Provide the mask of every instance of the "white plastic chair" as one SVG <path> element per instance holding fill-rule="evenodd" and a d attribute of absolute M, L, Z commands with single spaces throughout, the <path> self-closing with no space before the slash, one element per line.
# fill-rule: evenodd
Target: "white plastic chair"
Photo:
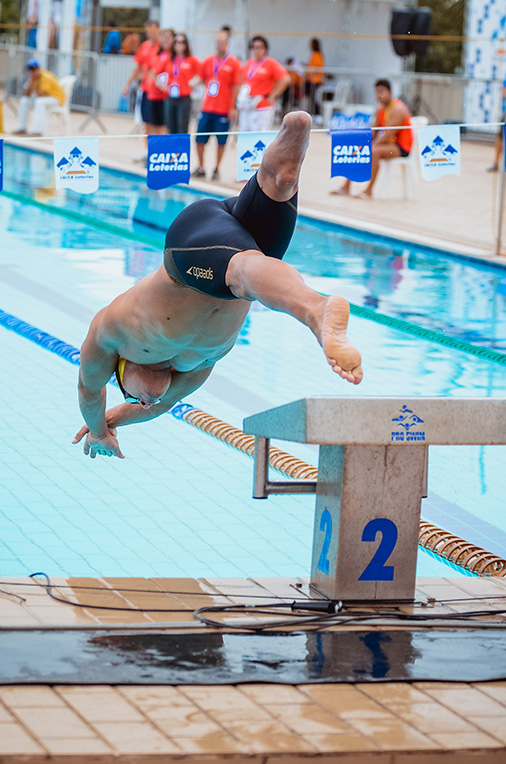
<path fill-rule="evenodd" d="M 335 111 L 340 110 L 348 101 L 351 91 L 351 81 L 342 79 L 337 82 L 333 91 L 331 100 L 327 101 L 323 99 L 324 94 L 329 92 L 328 86 L 324 85 L 317 89 L 316 94 L 316 100 L 320 107 L 323 118 L 323 125 L 327 127 Z"/>
<path fill-rule="evenodd" d="M 419 200 L 418 139 L 418 130 L 415 128 L 426 126 L 429 120 L 423 116 L 411 117 L 411 123 L 414 128 L 412 149 L 407 157 L 400 157 L 389 160 L 382 161 L 380 173 L 378 198 L 385 200 L 389 198 L 389 191 L 392 167 L 400 167 L 402 173 L 403 199 Z"/>
<path fill-rule="evenodd" d="M 62 135 L 71 135 L 72 131 L 70 117 L 70 106 L 73 89 L 77 79 L 76 75 L 71 75 L 60 78 L 59 83 L 65 94 L 65 102 L 61 105 L 59 104 L 48 109 L 46 116 L 56 115 L 61 118 L 60 124 L 63 128 Z"/>

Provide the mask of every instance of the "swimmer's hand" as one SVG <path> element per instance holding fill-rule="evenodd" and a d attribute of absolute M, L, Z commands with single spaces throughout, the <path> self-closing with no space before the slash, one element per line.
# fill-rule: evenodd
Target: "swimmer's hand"
<path fill-rule="evenodd" d="M 72 443 L 77 444 L 84 438 L 83 451 L 85 455 L 93 459 L 98 455 L 111 457 L 115 456 L 121 459 L 125 458 L 119 447 L 119 443 L 116 436 L 117 430 L 114 428 L 109 428 L 107 436 L 101 439 L 97 438 L 91 434 L 88 427 L 84 425 L 73 439 Z"/>

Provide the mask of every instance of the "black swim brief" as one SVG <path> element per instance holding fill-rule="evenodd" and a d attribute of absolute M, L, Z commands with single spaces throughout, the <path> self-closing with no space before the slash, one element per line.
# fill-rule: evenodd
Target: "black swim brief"
<path fill-rule="evenodd" d="M 210 199 L 199 200 L 186 207 L 175 219 L 167 232 L 164 253 L 164 264 L 169 276 L 179 283 L 204 294 L 223 299 L 236 299 L 224 281 L 228 263 L 234 254 L 247 250 L 258 250 L 267 256 L 282 259 L 292 238 L 297 216 L 297 193 L 287 202 L 278 202 L 271 199 L 260 188 L 255 175 L 251 178 L 238 196 L 224 200 Z"/>

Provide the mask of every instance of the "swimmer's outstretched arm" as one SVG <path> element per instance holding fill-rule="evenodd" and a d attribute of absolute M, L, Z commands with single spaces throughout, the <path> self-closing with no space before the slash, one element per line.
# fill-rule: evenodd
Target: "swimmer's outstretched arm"
<path fill-rule="evenodd" d="M 85 454 L 94 458 L 97 454 L 124 458 L 115 435 L 108 426 L 105 416 L 106 398 L 106 385 L 114 372 L 118 358 L 115 339 L 104 331 L 104 323 L 105 309 L 102 309 L 92 320 L 87 336 L 81 348 L 78 390 L 80 410 L 86 423 L 86 437 L 83 450 Z"/>
<path fill-rule="evenodd" d="M 149 421 L 167 412 L 170 408 L 184 397 L 192 393 L 204 383 L 212 371 L 213 366 L 185 373 L 173 371 L 171 385 L 159 403 L 147 409 L 137 404 L 124 403 L 110 409 L 105 412 L 106 425 L 112 437 L 116 440 L 116 428 L 122 426 Z M 89 427 L 85 424 L 74 438 L 73 443 L 79 443 L 85 436 L 89 437 Z M 99 452 L 99 455 L 114 455 L 112 454 L 103 454 Z M 123 453 L 120 458 L 124 458 Z"/>

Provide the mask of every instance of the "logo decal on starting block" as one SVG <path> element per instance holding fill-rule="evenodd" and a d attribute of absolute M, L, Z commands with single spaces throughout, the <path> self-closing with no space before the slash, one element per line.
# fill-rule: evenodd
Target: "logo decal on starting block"
<path fill-rule="evenodd" d="M 409 408 L 404 403 L 397 417 L 392 418 L 393 427 L 401 428 L 391 432 L 391 441 L 395 443 L 409 442 L 413 442 L 417 441 L 421 442 L 425 442 L 425 432 L 418 429 L 425 421 L 419 417 Z"/>

